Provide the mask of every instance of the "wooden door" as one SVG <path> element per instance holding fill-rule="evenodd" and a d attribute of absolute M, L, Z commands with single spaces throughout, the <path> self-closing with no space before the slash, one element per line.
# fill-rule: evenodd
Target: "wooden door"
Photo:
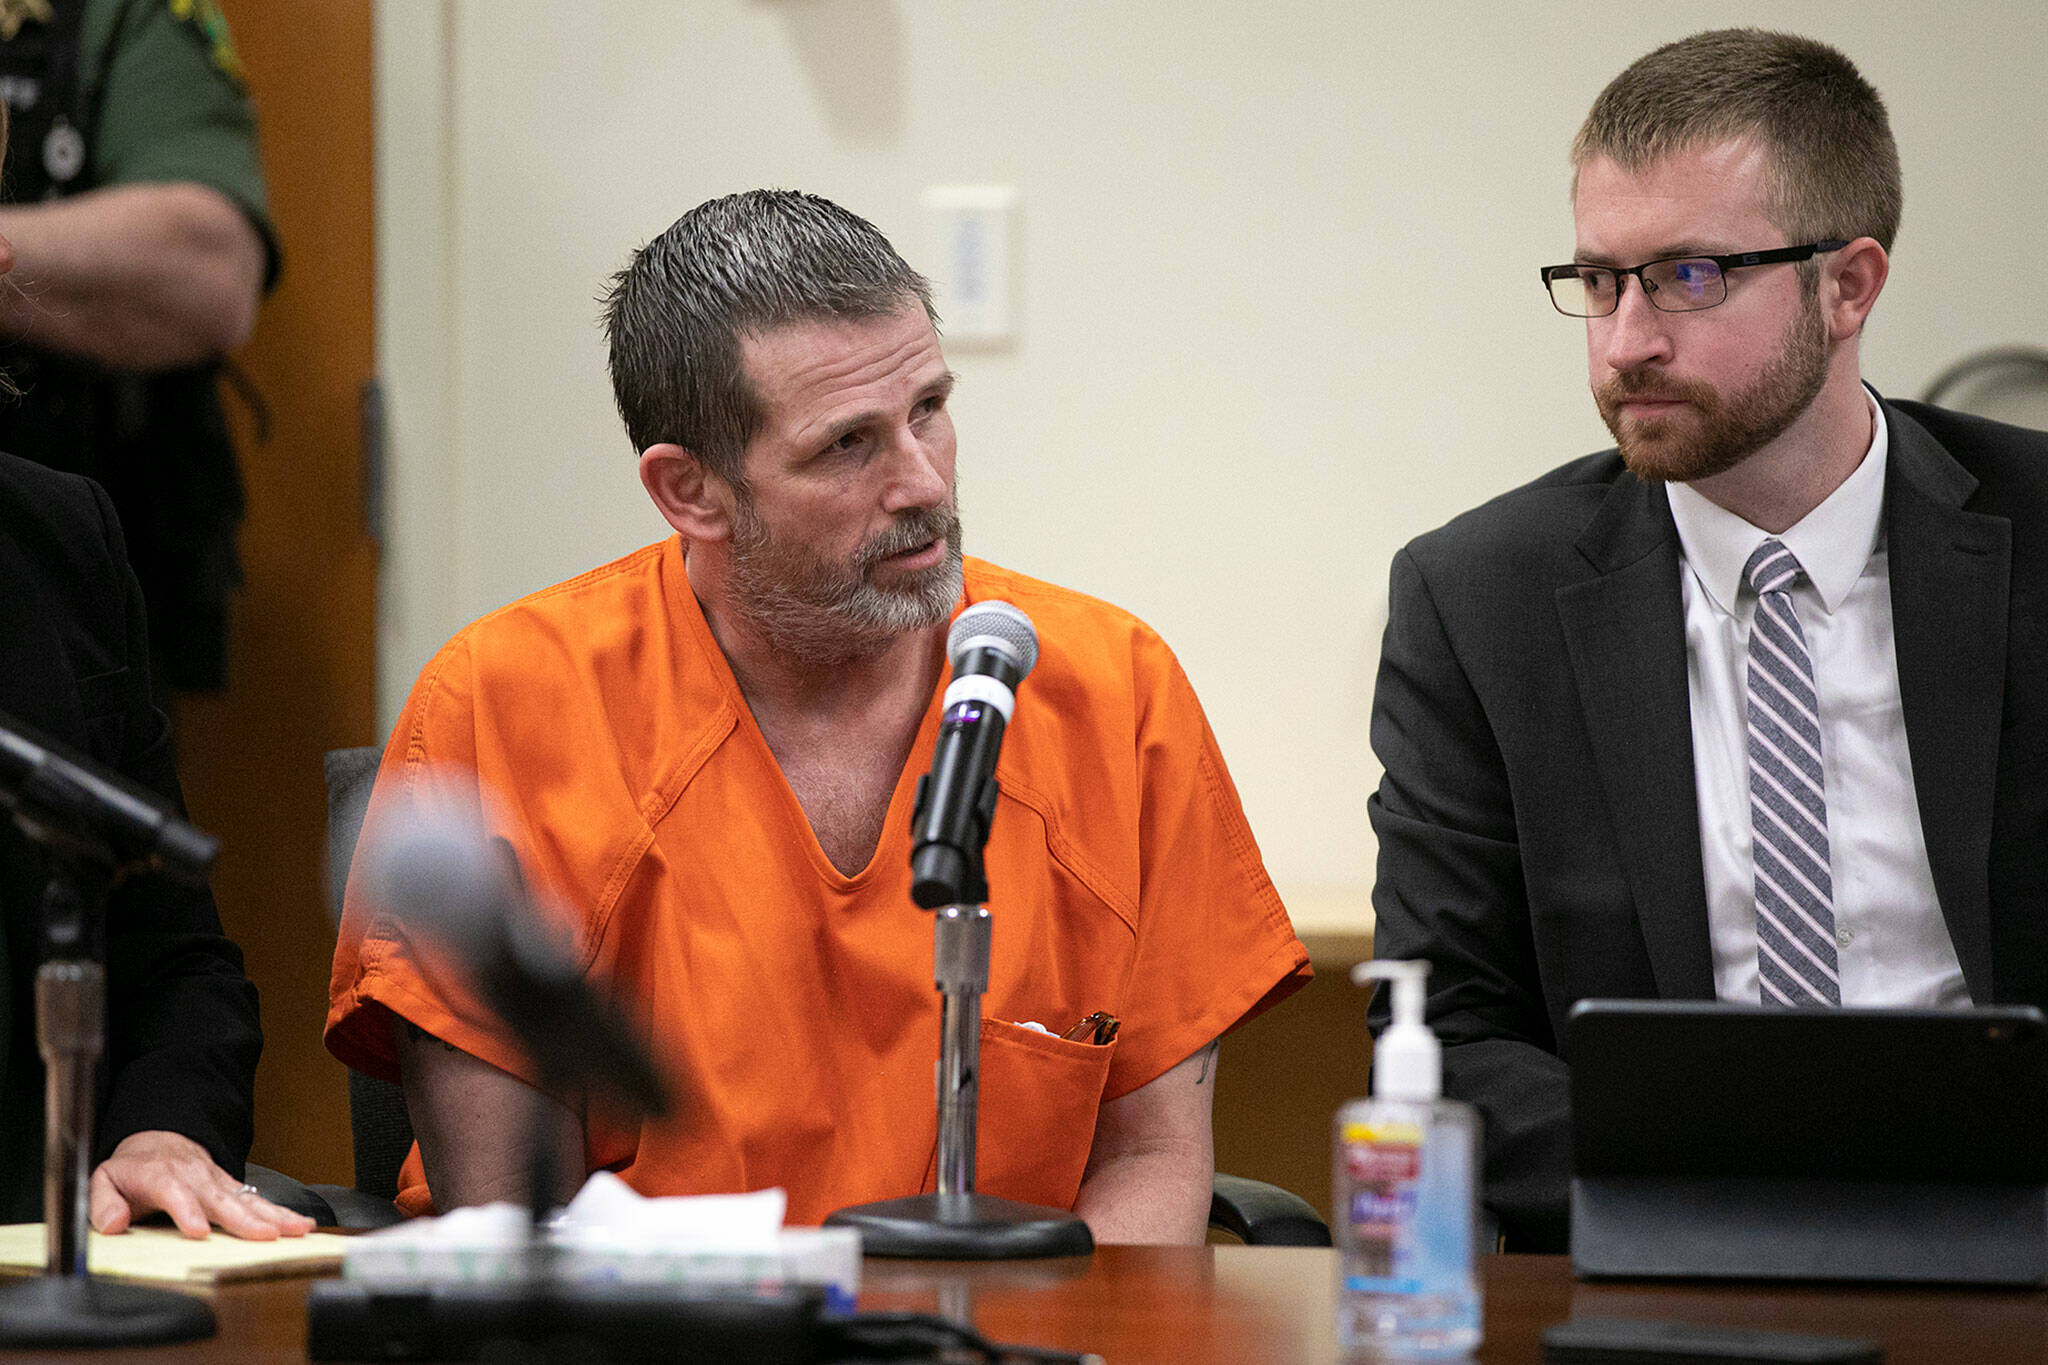
<path fill-rule="evenodd" d="M 283 247 L 284 273 L 239 361 L 269 407 L 269 438 L 259 444 L 246 411 L 230 396 L 248 489 L 249 511 L 241 542 L 247 582 L 236 609 L 229 689 L 179 700 L 181 773 L 194 819 L 224 840 L 214 885 L 227 931 L 241 944 L 260 995 L 266 1047 L 259 1072 L 253 1160 L 310 1181 L 352 1183 L 345 1072 L 320 1046 L 333 934 L 321 874 L 325 819 L 321 754 L 330 748 L 374 742 L 375 551 L 364 526 L 360 393 L 373 371 L 372 0 L 219 0 L 243 60 L 258 113 L 272 212 Z"/>

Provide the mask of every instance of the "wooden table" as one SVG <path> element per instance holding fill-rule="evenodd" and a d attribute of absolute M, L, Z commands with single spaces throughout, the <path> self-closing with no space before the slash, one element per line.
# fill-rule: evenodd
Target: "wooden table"
<path fill-rule="evenodd" d="M 1163 1249 L 1108 1247 L 1086 1260 L 979 1265 L 867 1261 L 862 1307 L 971 1314 L 978 1329 L 992 1339 L 1098 1352 L 1112 1365 L 1338 1361 L 1333 1328 L 1332 1253 L 1323 1250 L 1233 1247 Z M 1536 1362 L 1542 1328 L 1575 1315 L 1673 1318 L 1865 1338 L 1883 1345 L 1888 1365 L 1992 1365 L 2048 1361 L 2048 1291 L 1577 1284 L 1562 1257 L 1489 1257 L 1485 1267 L 1486 1341 L 1476 1357 L 1481 1362 Z M 305 1360 L 304 1281 L 224 1287 L 213 1297 L 223 1330 L 215 1341 L 168 1349 L 65 1354 L 65 1361 L 158 1361 L 297 1362 Z"/>
<path fill-rule="evenodd" d="M 941 1296 L 970 1300 L 977 1329 L 996 1340 L 1095 1351 L 1113 1365 L 1177 1362 L 1333 1362 L 1341 1359 L 1335 1340 L 1332 1252 L 1308 1249 L 1219 1247 L 1197 1250 L 1112 1247 L 1099 1250 L 1092 1264 L 1045 1263 L 975 1268 L 867 1263 L 862 1306 L 939 1308 Z M 1669 1318 L 1861 1338 L 1882 1344 L 1888 1365 L 2001 1365 L 2005 1362 L 2048 1362 L 2048 1292 L 1578 1283 L 1563 1257 L 1494 1256 L 1485 1263 L 1485 1342 L 1475 1357 L 1482 1362 L 1537 1362 L 1542 1329 L 1575 1316 Z"/>

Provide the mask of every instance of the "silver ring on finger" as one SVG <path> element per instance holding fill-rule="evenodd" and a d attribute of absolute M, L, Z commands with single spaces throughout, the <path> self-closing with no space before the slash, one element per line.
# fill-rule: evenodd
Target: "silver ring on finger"
<path fill-rule="evenodd" d="M 242 1183 L 236 1193 L 240 1196 L 251 1196 L 258 1195 L 260 1192 L 257 1186 L 251 1183 Z"/>

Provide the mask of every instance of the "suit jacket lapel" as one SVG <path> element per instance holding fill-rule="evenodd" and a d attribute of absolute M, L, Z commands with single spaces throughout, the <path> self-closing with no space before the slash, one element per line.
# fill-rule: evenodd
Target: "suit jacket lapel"
<path fill-rule="evenodd" d="M 1556 600 L 1594 754 L 1660 998 L 1712 998 L 1714 990 L 1694 779 L 1678 540 L 1662 488 L 1623 475 L 1576 546 L 1599 576 L 1557 590 Z"/>
<path fill-rule="evenodd" d="M 1973 1000 L 1983 1005 L 1995 999 L 1990 935 L 1989 856 L 2006 664 L 2011 531 L 2009 520 L 1962 510 L 1977 482 L 1921 425 L 1886 404 L 1889 441 L 1885 510 L 1896 661 L 1915 792 L 1940 907 Z"/>

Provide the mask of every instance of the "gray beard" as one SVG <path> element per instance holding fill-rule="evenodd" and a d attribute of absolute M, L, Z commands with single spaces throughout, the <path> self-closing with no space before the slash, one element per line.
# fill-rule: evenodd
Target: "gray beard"
<path fill-rule="evenodd" d="M 910 513 L 860 550 L 852 566 L 831 564 L 799 547 L 776 542 L 743 497 L 736 512 L 731 549 L 732 611 L 768 645 L 784 655 L 820 665 L 839 664 L 880 652 L 905 634 L 930 629 L 947 620 L 961 595 L 964 578 L 959 515 L 953 506 Z M 898 587 L 883 588 L 870 581 L 869 573 L 883 559 L 943 536 L 948 550 L 941 562 Z"/>

